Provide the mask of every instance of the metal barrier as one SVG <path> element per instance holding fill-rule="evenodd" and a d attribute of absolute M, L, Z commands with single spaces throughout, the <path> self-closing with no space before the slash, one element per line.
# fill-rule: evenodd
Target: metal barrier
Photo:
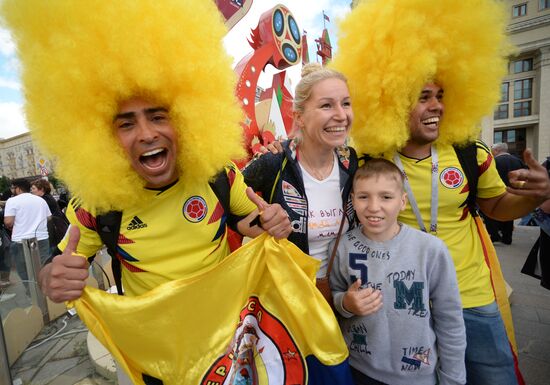
<path fill-rule="evenodd" d="M 11 378 L 10 368 L 25 351 L 46 324 L 66 312 L 65 304 L 55 304 L 45 297 L 38 285 L 38 273 L 42 265 L 40 255 L 38 241 L 34 238 L 23 240 L 21 249 L 16 252 L 12 249 L 13 255 L 8 254 L 3 256 L 11 260 L 10 267 L 10 285 L 4 288 L 0 287 L 0 356 L 0 385 L 16 384 L 21 379 Z M 95 260 L 102 265 L 106 272 L 98 265 L 92 264 L 91 273 L 86 284 L 91 286 L 103 288 L 105 286 L 104 276 L 108 277 L 106 282 L 112 282 L 112 275 L 107 263 L 111 259 L 105 250 L 101 250 Z"/>
<path fill-rule="evenodd" d="M 40 290 L 37 283 L 37 277 L 41 264 L 37 238 L 22 240 L 22 253 L 17 252 L 16 255 L 3 255 L 7 259 L 11 259 L 10 267 L 16 267 L 18 263 L 21 270 L 21 262 L 24 262 L 27 277 L 21 278 L 17 268 L 12 268 L 10 274 L 10 286 L 1 290 L 0 297 L 0 318 L 2 322 L 2 335 L 0 339 L 0 384 L 11 384 L 9 368 L 29 345 L 46 323 L 50 322 L 50 313 L 46 299 Z M 24 259 L 24 261 L 14 260 L 17 258 Z M 5 365 L 8 370 L 3 370 Z"/>
<path fill-rule="evenodd" d="M 11 376 L 7 350 L 6 347 L 2 322 L 0 322 L 0 384 L 5 385 L 12 384 L 12 380 Z"/>
<path fill-rule="evenodd" d="M 29 282 L 29 292 L 31 296 L 31 302 L 40 308 L 40 310 L 43 316 L 43 321 L 46 325 L 50 320 L 46 298 L 40 289 L 38 283 L 38 273 L 42 265 L 38 246 L 38 242 L 36 238 L 26 239 L 22 241 L 26 268 Z"/>

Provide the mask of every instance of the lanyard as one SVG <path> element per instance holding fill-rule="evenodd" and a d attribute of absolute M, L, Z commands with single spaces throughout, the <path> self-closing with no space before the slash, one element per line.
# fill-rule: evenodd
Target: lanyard
<path fill-rule="evenodd" d="M 437 219 L 438 197 L 438 155 L 435 146 L 431 146 L 431 199 L 430 216 L 431 214 L 430 223 L 430 233 L 437 234 Z M 394 162 L 404 176 L 404 186 L 412 209 L 417 221 L 420 230 L 424 232 L 428 232 L 422 219 L 418 205 L 413 193 L 406 173 L 398 153 L 395 153 L 394 158 Z"/>

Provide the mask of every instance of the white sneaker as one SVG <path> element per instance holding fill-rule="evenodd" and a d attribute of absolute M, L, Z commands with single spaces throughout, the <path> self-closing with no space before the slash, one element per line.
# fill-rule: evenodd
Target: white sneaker
<path fill-rule="evenodd" d="M 0 281 L 0 288 L 5 288 L 11 285 L 11 282 L 9 281 Z"/>
<path fill-rule="evenodd" d="M 0 294 L 0 302 L 4 302 L 9 300 L 15 297 L 17 295 L 14 293 L 8 293 L 4 294 Z"/>

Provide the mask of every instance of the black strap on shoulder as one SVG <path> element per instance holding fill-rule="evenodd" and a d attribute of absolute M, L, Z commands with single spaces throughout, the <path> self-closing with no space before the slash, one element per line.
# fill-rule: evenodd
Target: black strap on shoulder
<path fill-rule="evenodd" d="M 459 160 L 460 164 L 466 175 L 467 181 L 468 179 L 469 191 L 466 202 L 472 216 L 477 216 L 477 205 L 476 201 L 477 197 L 477 188 L 479 176 L 479 171 L 477 163 L 477 147 L 476 142 L 471 142 L 463 146 L 453 146 Z"/>
<path fill-rule="evenodd" d="M 110 211 L 105 214 L 99 215 L 96 216 L 97 232 L 103 242 L 106 246 L 108 251 L 111 256 L 111 263 L 112 271 L 118 294 L 123 295 L 121 276 L 121 263 L 117 256 L 117 244 L 119 235 L 122 215 L 122 211 Z"/>
<path fill-rule="evenodd" d="M 222 206 L 225 212 L 229 215 L 230 211 L 230 196 L 229 179 L 225 170 L 223 170 L 219 173 L 218 173 L 213 181 L 209 182 L 210 187 L 211 187 Z"/>
<path fill-rule="evenodd" d="M 240 216 L 231 214 L 230 205 L 230 194 L 231 188 L 228 175 L 225 169 L 218 173 L 213 181 L 209 182 L 209 184 L 223 208 L 227 216 L 227 224 L 230 228 L 236 232 L 238 232 L 237 223 L 244 217 Z"/>

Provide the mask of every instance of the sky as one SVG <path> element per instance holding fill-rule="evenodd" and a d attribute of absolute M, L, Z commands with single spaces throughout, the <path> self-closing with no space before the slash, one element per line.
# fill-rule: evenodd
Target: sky
<path fill-rule="evenodd" d="M 253 50 L 247 42 L 251 29 L 255 28 L 261 14 L 278 4 L 284 4 L 294 16 L 300 30 L 307 30 L 310 61 L 317 61 L 315 39 L 321 36 L 323 25 L 323 10 L 330 19 L 326 24 L 333 49 L 333 56 L 337 49 L 336 38 L 337 20 L 350 11 L 351 0 L 254 0 L 249 12 L 229 32 L 223 41 L 226 49 L 234 58 L 234 66 L 243 57 Z M 15 46 L 8 31 L 0 28 L 0 138 L 9 138 L 28 131 L 23 112 L 23 99 L 19 77 L 19 63 L 16 56 Z M 269 65 L 265 74 L 259 78 L 259 85 L 265 88 L 270 86 L 271 82 L 270 77 L 276 70 Z M 301 64 L 288 69 L 292 87 L 299 81 Z"/>

